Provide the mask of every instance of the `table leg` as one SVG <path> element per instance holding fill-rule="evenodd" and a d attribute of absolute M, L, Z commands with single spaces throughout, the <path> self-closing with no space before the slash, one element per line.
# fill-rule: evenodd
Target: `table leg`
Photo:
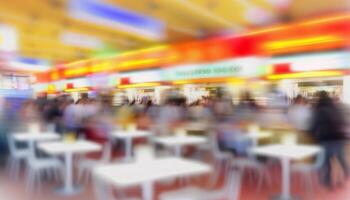
<path fill-rule="evenodd" d="M 177 157 L 181 157 L 181 146 L 180 147 L 179 145 L 174 147 L 175 149 L 175 156 Z"/>
<path fill-rule="evenodd" d="M 142 186 L 143 198 L 141 199 L 146 200 L 153 200 L 153 182 L 147 182 L 143 184 Z"/>
<path fill-rule="evenodd" d="M 282 194 L 278 197 L 273 199 L 282 200 L 291 200 L 296 199 L 298 198 L 293 198 L 290 194 L 290 160 L 287 158 L 282 158 L 281 163 L 282 161 Z"/>
<path fill-rule="evenodd" d="M 290 163 L 288 158 L 283 158 L 282 161 L 282 198 L 285 199 L 290 199 L 290 167 Z"/>
<path fill-rule="evenodd" d="M 65 155 L 65 169 L 64 182 L 64 186 L 63 188 L 59 188 L 57 192 L 63 195 L 73 195 L 78 193 L 82 191 L 81 190 L 79 187 L 74 187 L 73 184 L 73 168 L 72 164 L 73 160 L 73 154 L 68 152 Z"/>
<path fill-rule="evenodd" d="M 130 138 L 126 138 L 125 141 L 125 160 L 127 160 L 127 161 L 131 159 L 132 157 L 132 139 Z"/>

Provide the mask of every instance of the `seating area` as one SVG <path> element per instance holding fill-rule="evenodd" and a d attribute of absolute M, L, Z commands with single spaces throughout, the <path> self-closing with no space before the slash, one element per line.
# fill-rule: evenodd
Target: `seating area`
<path fill-rule="evenodd" d="M 170 136 L 158 136 L 151 132 L 133 129 L 121 131 L 116 129 L 109 141 L 102 144 L 68 135 L 62 137 L 56 133 L 33 131 L 14 133 L 8 139 L 10 153 L 7 161 L 7 167 L 2 170 L 0 174 L 5 184 L 6 191 L 18 191 L 8 193 L 16 200 L 24 193 L 32 197 L 26 199 L 54 199 L 95 199 L 99 200 L 110 199 L 176 200 L 183 199 L 201 200 L 206 199 L 214 200 L 227 199 L 231 200 L 268 199 L 274 195 L 281 194 L 287 197 L 295 194 L 306 199 L 316 199 L 320 193 L 326 194 L 331 193 L 320 186 L 318 176 L 324 160 L 324 151 L 319 146 L 294 143 L 289 139 L 282 139 L 280 143 L 260 144 L 258 138 L 255 144 L 249 147 L 245 156 L 237 155 L 232 151 L 222 150 L 217 139 L 216 130 L 205 131 L 200 135 L 191 135 L 187 133 Z M 343 191 L 336 194 L 346 194 L 345 188 L 350 187 L 350 183 L 346 182 Z M 306 158 L 314 158 L 314 161 L 294 162 Z M 140 137 L 147 138 L 140 143 L 133 140 Z M 158 154 L 159 151 L 169 151 L 166 155 Z M 129 138 L 129 142 L 125 142 L 125 138 Z M 27 143 L 27 145 L 17 145 L 21 143 Z M 63 187 L 57 189 L 62 183 Z"/>

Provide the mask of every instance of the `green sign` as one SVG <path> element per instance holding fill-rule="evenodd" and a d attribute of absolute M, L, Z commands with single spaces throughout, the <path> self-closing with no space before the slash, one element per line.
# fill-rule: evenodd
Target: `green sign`
<path fill-rule="evenodd" d="M 166 80 L 183 80 L 203 78 L 229 77 L 254 77 L 259 76 L 265 73 L 266 69 L 264 62 L 259 62 L 260 60 L 256 58 L 244 58 L 242 59 L 238 59 L 208 64 L 188 65 L 180 66 L 178 67 L 168 68 L 163 71 L 163 75 Z"/>

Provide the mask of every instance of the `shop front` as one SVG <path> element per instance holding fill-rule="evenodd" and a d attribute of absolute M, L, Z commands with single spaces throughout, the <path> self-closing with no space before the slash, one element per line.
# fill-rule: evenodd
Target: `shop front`
<path fill-rule="evenodd" d="M 184 65 L 165 68 L 163 71 L 163 77 L 181 90 L 181 93 L 188 99 L 188 103 L 192 103 L 204 97 L 213 97 L 217 96 L 224 90 L 232 95 L 237 97 L 242 89 L 249 89 L 250 85 L 246 83 L 256 82 L 262 76 L 266 75 L 269 59 L 264 57 L 246 57 L 244 58 L 239 58 L 226 60 L 218 62 L 201 64 Z"/>
<path fill-rule="evenodd" d="M 330 52 L 325 52 L 290 56 L 276 57 L 272 59 L 273 67 L 273 73 L 267 76 L 268 81 L 277 82 L 280 88 L 287 94 L 289 98 L 293 98 L 300 94 L 308 98 L 313 98 L 318 91 L 324 90 L 334 97 L 340 99 L 345 102 L 349 102 L 350 100 L 347 95 L 350 85 L 347 80 L 350 61 L 350 52 L 344 51 L 334 51 Z"/>

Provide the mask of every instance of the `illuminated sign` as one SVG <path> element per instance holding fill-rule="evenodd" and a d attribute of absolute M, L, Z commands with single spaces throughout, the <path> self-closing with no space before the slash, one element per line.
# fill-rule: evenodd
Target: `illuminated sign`
<path fill-rule="evenodd" d="M 316 53 L 290 56 L 276 57 L 272 59 L 272 64 L 277 65 L 282 63 L 289 65 L 292 72 L 311 71 L 327 70 L 340 69 L 344 69 L 349 68 L 350 58 L 350 52 L 344 51 L 333 51 L 335 52 Z"/>
<path fill-rule="evenodd" d="M 222 62 L 211 63 L 207 64 L 187 65 L 183 65 L 181 66 L 168 68 L 163 71 L 163 75 L 166 80 L 181 80 L 194 79 L 205 78 L 228 77 L 244 77 L 248 78 L 251 77 L 255 77 L 263 75 L 266 73 L 266 68 L 268 63 L 268 59 L 262 58 L 248 57 L 250 58 L 244 58 L 227 60 Z"/>

